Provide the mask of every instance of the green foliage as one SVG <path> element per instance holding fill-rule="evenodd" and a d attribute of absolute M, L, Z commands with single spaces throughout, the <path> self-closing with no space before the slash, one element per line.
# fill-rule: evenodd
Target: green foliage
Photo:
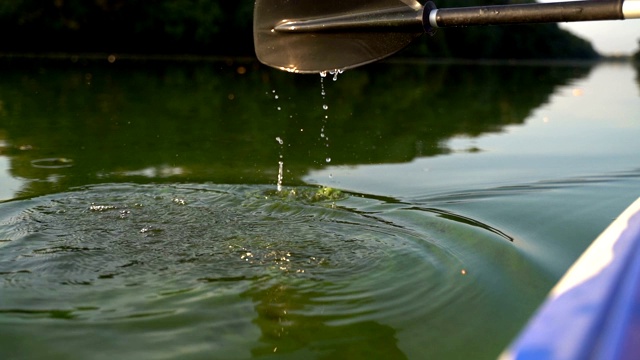
<path fill-rule="evenodd" d="M 1 0 L 0 5 L 0 31 L 6 34 L 20 34 L 20 36 L 7 37 L 3 43 L 2 52 L 55 52 L 59 51 L 78 52 L 165 53 L 184 53 L 234 55 L 248 55 L 253 53 L 252 26 L 254 0 L 231 1 L 210 0 Z M 414 56 L 470 58 L 592 58 L 598 56 L 589 43 L 560 29 L 554 23 L 543 25 L 479 27 L 440 30 L 434 37 L 424 37 L 407 53 Z M 531 2 L 527 1 L 492 0 L 437 0 L 438 7 L 448 7 Z"/>
<path fill-rule="evenodd" d="M 248 53 L 252 48 L 251 37 L 252 1 L 235 2 L 228 4 L 213 0 L 94 0 L 90 1 L 74 0 L 3 0 L 0 6 L 0 30 L 6 33 L 20 33 L 21 37 L 14 37 L 3 44 L 4 51 L 88 51 L 154 53 Z M 248 18 L 243 20 L 237 18 L 240 14 Z"/>
<path fill-rule="evenodd" d="M 19 4 L 21 3 L 20 0 L 3 0 L 0 4 L 0 19 L 4 19 L 11 16 L 11 15 L 15 14 Z"/>

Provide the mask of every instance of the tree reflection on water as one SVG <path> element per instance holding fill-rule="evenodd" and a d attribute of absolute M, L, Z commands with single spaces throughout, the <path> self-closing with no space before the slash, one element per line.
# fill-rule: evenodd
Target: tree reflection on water
<path fill-rule="evenodd" d="M 417 157 L 448 153 L 445 140 L 458 135 L 477 136 L 484 133 L 501 131 L 503 126 L 522 123 L 533 110 L 546 102 L 555 88 L 590 72 L 589 66 L 544 66 L 437 64 L 381 64 L 347 72 L 336 81 L 326 81 L 326 100 L 320 93 L 320 82 L 317 76 L 294 75 L 266 68 L 251 61 L 213 63 L 122 61 L 114 62 L 81 60 L 76 62 L 35 60 L 23 62 L 5 60 L 0 87 L 0 133 L 4 142 L 0 152 L 10 160 L 10 176 L 25 182 L 17 195 L 26 196 L 61 191 L 73 186 L 107 182 L 132 181 L 136 182 L 163 181 L 234 183 L 275 183 L 281 154 L 285 165 L 284 184 L 298 184 L 308 171 L 326 166 L 325 158 L 331 157 L 331 165 L 407 162 Z M 38 168 L 33 162 L 58 159 L 73 166 Z M 320 137 L 323 124 L 330 143 Z M 281 137 L 285 143 L 282 148 L 273 140 Z M 330 105 L 327 111 L 322 110 L 323 103 Z M 274 89 L 280 98 L 273 98 Z"/>
<path fill-rule="evenodd" d="M 262 330 L 259 340 L 263 345 L 252 349 L 252 355 L 255 357 L 273 354 L 284 354 L 299 351 L 305 353 L 312 351 L 319 355 L 319 359 L 361 359 L 407 359 L 406 355 L 398 348 L 394 328 L 372 321 L 356 321 L 352 319 L 348 324 L 329 324 L 341 319 L 337 316 L 320 315 L 319 310 L 323 305 L 314 298 L 323 296 L 319 293 L 298 291 L 293 285 L 275 284 L 264 289 L 252 290 L 246 294 L 254 300 L 257 317 L 252 321 Z M 318 313 L 313 315 L 304 315 L 305 311 Z M 345 315 L 345 320 L 350 317 Z"/>

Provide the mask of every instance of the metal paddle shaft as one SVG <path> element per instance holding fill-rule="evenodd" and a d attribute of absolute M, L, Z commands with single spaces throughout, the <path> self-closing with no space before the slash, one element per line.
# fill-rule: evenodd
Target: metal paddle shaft
<path fill-rule="evenodd" d="M 328 0 L 324 1 L 310 0 L 257 0 L 254 13 L 254 40 L 256 53 L 259 60 L 267 65 L 283 70 L 300 73 L 316 73 L 337 70 L 344 70 L 376 61 L 391 55 L 404 48 L 424 32 L 432 32 L 434 28 L 469 26 L 607 20 L 617 20 L 640 18 L 640 0 L 603 0 L 518 4 L 437 9 L 433 2 L 429 1 L 423 6 L 415 0 Z"/>
<path fill-rule="evenodd" d="M 592 1 L 582 1 L 551 3 L 538 3 L 471 7 L 461 8 L 437 9 L 425 14 L 428 20 L 428 24 L 433 27 L 449 27 L 483 25 L 498 25 L 532 23 L 567 22 L 605 20 L 625 20 L 625 13 L 624 4 L 628 5 L 626 11 L 629 16 L 633 15 L 634 3 L 636 7 L 634 11 L 638 11 L 639 1 L 610 0 Z"/>

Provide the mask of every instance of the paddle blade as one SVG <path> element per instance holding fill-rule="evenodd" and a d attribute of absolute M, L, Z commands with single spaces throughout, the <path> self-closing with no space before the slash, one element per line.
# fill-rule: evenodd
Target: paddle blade
<path fill-rule="evenodd" d="M 283 70 L 299 73 L 317 73 L 336 70 L 344 70 L 376 61 L 391 55 L 404 48 L 424 32 L 421 26 L 421 5 L 415 0 L 359 0 L 355 1 L 333 0 L 256 0 L 254 14 L 254 42 L 256 54 L 259 60 L 265 64 Z M 275 30 L 277 25 L 287 20 L 310 19 L 316 22 L 321 22 L 325 19 L 334 19 L 333 24 L 342 22 L 340 26 L 331 27 L 331 30 L 318 30 L 300 31 L 292 26 L 288 31 Z M 385 23 L 377 20 L 381 17 L 385 17 Z M 402 22 L 403 26 L 398 26 L 397 22 Z"/>

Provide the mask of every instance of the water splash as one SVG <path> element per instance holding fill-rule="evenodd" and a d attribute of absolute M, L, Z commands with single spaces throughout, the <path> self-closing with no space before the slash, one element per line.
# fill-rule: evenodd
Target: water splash
<path fill-rule="evenodd" d="M 283 161 L 278 161 L 279 167 L 277 181 L 277 191 L 280 192 L 282 191 L 283 172 Z"/>
<path fill-rule="evenodd" d="M 280 144 L 280 151 L 278 165 L 277 187 L 278 192 L 282 191 L 282 187 L 284 168 L 284 163 L 282 159 L 283 159 L 282 148 L 284 144 L 284 141 L 279 137 L 275 137 L 276 141 Z"/>
<path fill-rule="evenodd" d="M 284 174 L 283 149 L 284 140 L 279 136 L 275 138 L 280 146 L 278 165 L 278 172 L 276 186 L 277 191 L 280 192 L 282 191 L 283 186 L 282 186 Z M 278 102 L 279 96 L 274 88 L 271 93 L 276 101 Z M 276 108 L 277 111 L 281 111 L 282 107 L 278 105 Z"/>

